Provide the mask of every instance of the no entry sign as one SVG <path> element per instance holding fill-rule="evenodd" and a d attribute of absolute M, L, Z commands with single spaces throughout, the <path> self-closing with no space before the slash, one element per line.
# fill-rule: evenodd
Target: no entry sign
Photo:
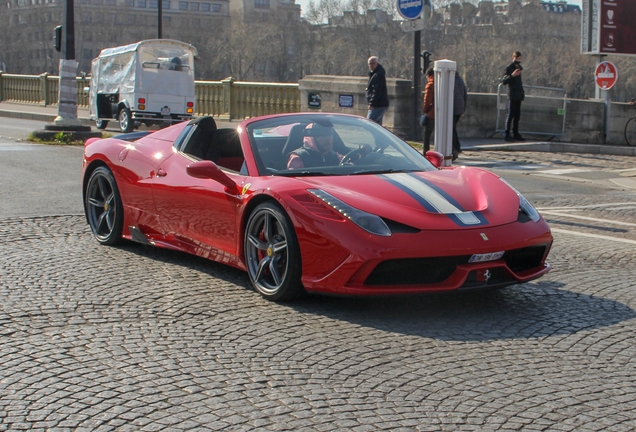
<path fill-rule="evenodd" d="M 597 67 L 595 73 L 595 80 L 596 84 L 600 89 L 604 90 L 608 90 L 612 88 L 616 82 L 617 78 L 617 68 L 613 63 L 609 62 L 601 62 Z"/>

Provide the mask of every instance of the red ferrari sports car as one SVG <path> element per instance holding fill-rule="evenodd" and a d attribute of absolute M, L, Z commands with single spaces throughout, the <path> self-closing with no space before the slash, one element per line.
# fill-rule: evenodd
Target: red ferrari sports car
<path fill-rule="evenodd" d="M 140 133 L 86 141 L 83 163 L 83 195 L 86 218 L 97 241 L 110 246 L 124 239 L 195 254 L 247 271 L 254 288 L 268 300 L 289 300 L 305 292 L 357 295 L 386 295 L 501 287 L 536 279 L 551 270 L 546 261 L 553 239 L 547 223 L 519 192 L 490 171 L 462 166 L 441 167 L 443 155 L 429 151 L 425 157 L 402 140 L 371 121 L 357 116 L 321 113 L 302 113 L 266 116 L 243 121 L 236 129 L 218 129 L 213 117 L 203 117 L 151 133 Z"/>

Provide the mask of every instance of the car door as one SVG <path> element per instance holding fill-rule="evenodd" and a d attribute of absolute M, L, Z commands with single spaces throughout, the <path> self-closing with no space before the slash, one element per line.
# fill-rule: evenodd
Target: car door
<path fill-rule="evenodd" d="M 172 235 L 191 244 L 196 248 L 201 247 L 215 249 L 214 253 L 228 253 L 234 255 L 238 254 L 237 237 L 237 211 L 240 199 L 235 191 L 227 192 L 226 187 L 214 180 L 197 178 L 187 175 L 187 166 L 200 159 L 181 150 L 187 148 L 187 141 L 206 134 L 195 131 L 200 126 L 195 125 L 194 129 L 185 139 L 185 143 L 174 148 L 173 155 L 162 162 L 158 168 L 153 184 L 153 196 L 165 235 Z M 244 176 L 227 173 L 240 183 Z"/>

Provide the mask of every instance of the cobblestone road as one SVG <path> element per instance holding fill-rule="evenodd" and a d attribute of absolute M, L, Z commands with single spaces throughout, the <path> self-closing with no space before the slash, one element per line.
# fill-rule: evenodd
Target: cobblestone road
<path fill-rule="evenodd" d="M 277 304 L 265 301 L 250 289 L 245 273 L 185 254 L 132 244 L 117 248 L 97 246 L 81 216 L 38 217 L 0 220 L 0 430 L 61 431 L 281 430 L 430 431 L 548 430 L 553 431 L 632 431 L 636 429 L 636 252 L 635 244 L 556 233 L 550 260 L 555 270 L 538 281 L 496 292 L 381 299 L 309 297 L 297 303 Z"/>

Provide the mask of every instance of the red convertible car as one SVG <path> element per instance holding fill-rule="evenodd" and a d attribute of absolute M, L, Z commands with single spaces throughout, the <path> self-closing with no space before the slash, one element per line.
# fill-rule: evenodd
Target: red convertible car
<path fill-rule="evenodd" d="M 551 270 L 546 261 L 553 239 L 547 223 L 522 195 L 497 175 L 485 170 L 460 166 L 442 167 L 443 155 L 431 151 L 424 157 L 405 142 L 369 120 L 348 114 L 301 113 L 260 117 L 244 121 L 235 129 L 217 128 L 213 117 L 204 117 L 151 133 L 140 133 L 86 141 L 83 163 L 83 193 L 86 218 L 97 241 L 108 246 L 126 240 L 183 251 L 246 270 L 255 289 L 268 300 L 289 300 L 305 292 L 353 295 L 388 295 L 502 287 L 535 279 Z"/>

